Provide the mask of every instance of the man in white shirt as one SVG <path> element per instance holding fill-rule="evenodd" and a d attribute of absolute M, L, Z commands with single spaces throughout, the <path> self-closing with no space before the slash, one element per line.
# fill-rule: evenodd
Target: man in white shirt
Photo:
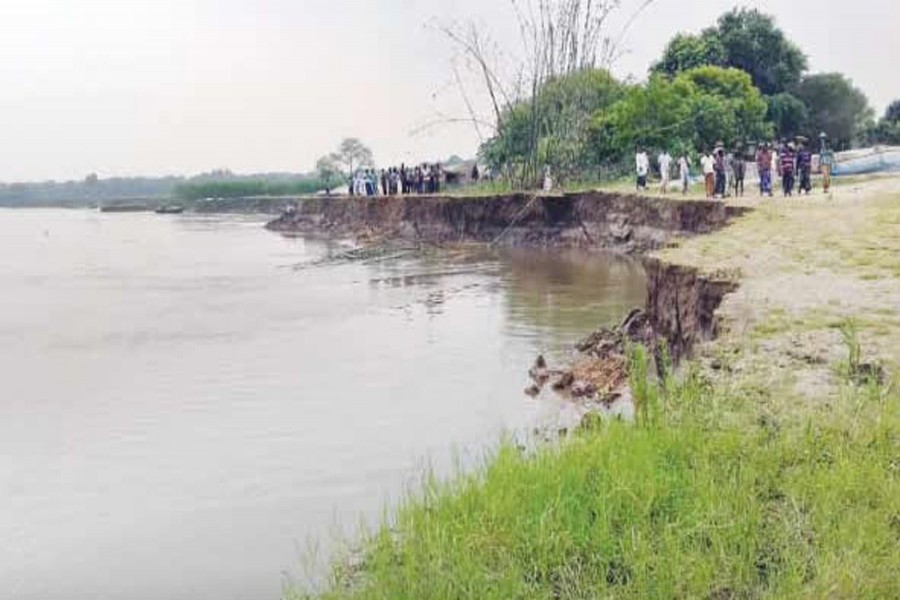
<path fill-rule="evenodd" d="M 706 197 L 709 198 L 713 198 L 715 194 L 715 161 L 711 153 L 708 151 L 701 157 L 701 165 L 705 179 Z"/>
<path fill-rule="evenodd" d="M 661 182 L 661 191 L 663 194 L 667 194 L 670 178 L 670 171 L 672 162 L 672 158 L 666 149 L 658 157 Z"/>
<path fill-rule="evenodd" d="M 639 149 L 636 155 L 637 187 L 638 190 L 647 190 L 647 178 L 650 168 L 648 155 L 643 149 Z"/>

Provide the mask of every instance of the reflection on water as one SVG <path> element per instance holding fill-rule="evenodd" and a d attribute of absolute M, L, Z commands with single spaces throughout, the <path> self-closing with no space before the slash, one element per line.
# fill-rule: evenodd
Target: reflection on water
<path fill-rule="evenodd" d="M 375 517 L 417 474 L 425 461 L 445 473 L 456 454 L 468 464 L 502 433 L 555 424 L 569 409 L 556 398 L 525 398 L 526 370 L 538 352 L 562 358 L 588 329 L 617 322 L 628 309 L 643 302 L 644 284 L 640 267 L 624 259 L 515 251 L 435 252 L 329 265 L 327 258 L 346 246 L 267 233 L 257 218 L 96 214 L 92 211 L 0 211 L 0 253 L 15 260 L 0 260 L 0 354 L 4 393 L 0 397 L 0 587 L 4 599 L 96 598 L 278 598 L 283 572 L 296 574 L 298 551 L 310 539 L 322 539 L 325 553 L 330 530 L 353 531 L 360 515 Z"/>

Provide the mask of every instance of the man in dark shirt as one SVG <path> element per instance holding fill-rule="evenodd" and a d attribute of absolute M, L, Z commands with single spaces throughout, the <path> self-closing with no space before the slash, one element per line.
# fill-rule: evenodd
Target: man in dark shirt
<path fill-rule="evenodd" d="M 738 145 L 731 159 L 731 168 L 734 175 L 733 185 L 735 194 L 736 197 L 744 195 L 744 182 L 746 170 L 746 165 L 744 159 L 743 148 Z"/>
<path fill-rule="evenodd" d="M 797 170 L 800 178 L 799 191 L 801 195 L 804 191 L 808 196 L 812 189 L 811 180 L 812 154 L 802 141 L 797 156 Z"/>
<path fill-rule="evenodd" d="M 715 196 L 722 198 L 724 198 L 726 193 L 726 164 L 724 152 L 724 149 L 718 148 L 715 153 L 714 160 L 715 182 Z"/>
<path fill-rule="evenodd" d="M 793 144 L 787 144 L 784 148 L 781 154 L 780 163 L 780 171 L 782 179 L 782 184 L 785 197 L 792 196 L 795 178 L 795 168 L 796 156 Z"/>
<path fill-rule="evenodd" d="M 757 166 L 759 177 L 760 195 L 772 195 L 772 173 L 771 169 L 772 163 L 772 152 L 769 143 L 763 143 L 757 151 L 756 158 Z"/>

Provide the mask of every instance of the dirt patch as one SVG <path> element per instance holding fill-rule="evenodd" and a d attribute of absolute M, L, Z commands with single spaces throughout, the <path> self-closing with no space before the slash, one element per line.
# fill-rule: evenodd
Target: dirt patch
<path fill-rule="evenodd" d="M 891 367 L 900 362 L 900 178 L 893 177 L 839 186 L 831 193 L 791 199 L 747 200 L 754 210 L 728 228 L 701 238 L 686 239 L 677 247 L 662 250 L 656 256 L 662 260 L 695 268 L 699 274 L 736 273 L 742 285 L 725 299 L 719 312 L 720 339 L 708 352 L 707 365 L 717 360 L 727 365 L 729 376 L 777 389 L 783 399 L 773 410 L 794 412 L 810 405 L 838 399 L 845 380 L 840 371 L 849 356 L 840 328 L 849 321 L 855 324 L 865 362 L 882 362 Z"/>

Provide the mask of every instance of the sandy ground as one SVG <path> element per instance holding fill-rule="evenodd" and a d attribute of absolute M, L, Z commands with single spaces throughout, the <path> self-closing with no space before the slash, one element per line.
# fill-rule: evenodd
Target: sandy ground
<path fill-rule="evenodd" d="M 657 255 L 664 260 L 698 267 L 703 272 L 737 280 L 741 288 L 726 298 L 719 312 L 723 324 L 721 337 L 701 351 L 701 360 L 711 372 L 742 376 L 781 393 L 785 403 L 778 409 L 797 408 L 835 399 L 840 391 L 840 370 L 849 355 L 841 329 L 851 322 L 858 332 L 864 361 L 877 361 L 893 372 L 900 363 L 900 176 L 841 183 L 827 196 L 820 190 L 807 197 L 762 199 L 750 192 L 744 199 L 727 201 L 755 209 L 719 233 L 690 239 Z"/>

